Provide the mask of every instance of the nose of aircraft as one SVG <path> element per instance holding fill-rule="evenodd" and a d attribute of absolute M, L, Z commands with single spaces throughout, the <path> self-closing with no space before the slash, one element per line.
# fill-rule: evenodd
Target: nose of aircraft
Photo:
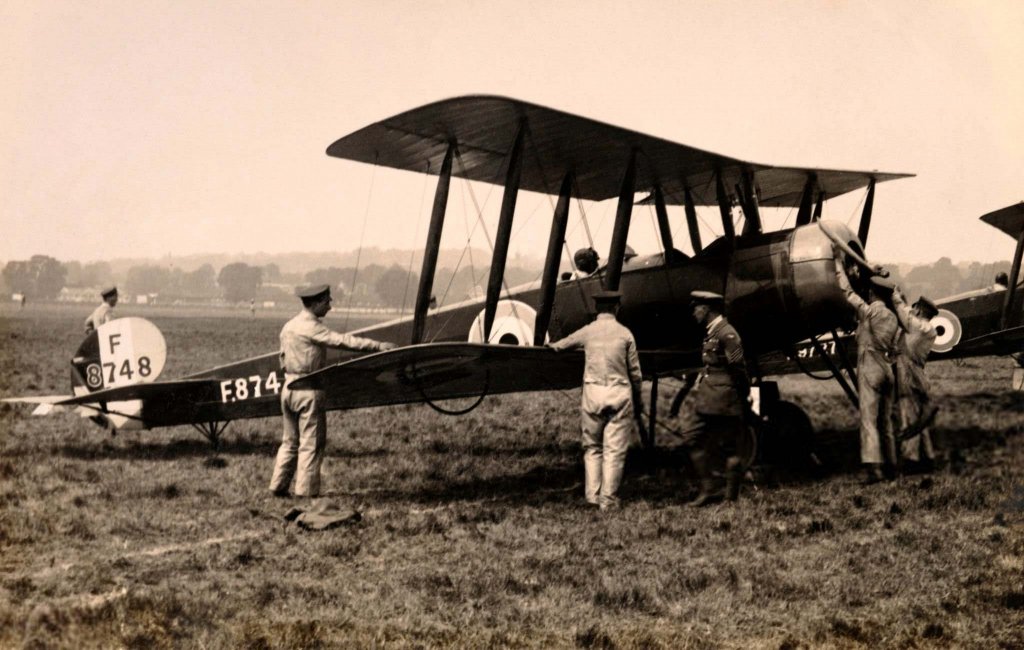
<path fill-rule="evenodd" d="M 793 299 L 787 307 L 800 320 L 808 334 L 821 332 L 850 325 L 852 316 L 851 308 L 842 294 L 835 277 L 834 246 L 838 245 L 863 259 L 863 247 L 856 234 L 843 223 L 829 222 L 825 229 L 815 223 L 799 227 L 794 230 L 790 240 L 790 283 Z"/>

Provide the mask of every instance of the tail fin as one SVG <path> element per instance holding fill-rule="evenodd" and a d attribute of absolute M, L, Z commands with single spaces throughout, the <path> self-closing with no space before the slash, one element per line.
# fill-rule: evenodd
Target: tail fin
<path fill-rule="evenodd" d="M 78 396 L 105 389 L 155 381 L 163 370 L 166 360 L 166 343 L 159 329 L 147 319 L 130 317 L 109 321 L 85 337 L 71 361 L 70 377 L 73 395 Z M 142 413 L 142 400 L 106 404 L 108 412 L 103 414 L 108 423 L 116 428 L 130 428 L 133 422 L 138 427 Z"/>

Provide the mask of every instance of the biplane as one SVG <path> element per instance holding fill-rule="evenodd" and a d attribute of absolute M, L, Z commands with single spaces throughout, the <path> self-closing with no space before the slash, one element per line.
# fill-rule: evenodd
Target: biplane
<path fill-rule="evenodd" d="M 1012 385 L 1015 390 L 1024 390 L 1024 278 L 1020 272 L 1024 252 L 1024 201 L 983 215 L 979 220 L 1011 236 L 1017 243 L 1006 284 L 995 283 L 989 286 L 934 300 L 940 312 L 930 321 L 938 333 L 930 356 L 931 360 L 956 359 L 979 356 L 1002 356 L 1013 355 L 1020 367 L 1014 370 Z M 856 358 L 856 340 L 850 332 L 841 332 L 812 341 L 806 341 L 799 345 L 795 356 L 766 361 L 765 365 L 777 373 L 828 370 L 836 374 Z"/>
<path fill-rule="evenodd" d="M 425 105 L 370 125 L 337 140 L 326 149 L 328 156 L 437 177 L 413 314 L 352 332 L 400 345 L 396 350 L 362 355 L 332 351 L 325 369 L 295 380 L 292 385 L 326 390 L 329 410 L 423 402 L 448 412 L 473 408 L 488 394 L 570 388 L 581 384 L 583 355 L 552 352 L 543 343 L 560 338 L 593 319 L 592 294 L 615 289 L 624 294 L 619 318 L 636 335 L 644 376 L 651 381 L 650 420 L 655 419 L 659 378 L 699 369 L 702 331 L 690 316 L 689 295 L 692 290 L 711 290 L 726 296 L 728 317 L 742 335 L 755 382 L 769 386 L 758 360 L 771 354 L 795 355 L 800 342 L 832 333 L 848 324 L 852 314 L 834 279 L 833 243 L 819 226 L 825 201 L 856 191 L 865 191 L 857 232 L 838 222 L 829 228 L 860 261 L 869 233 L 877 184 L 910 174 L 775 166 L 741 160 L 522 101 L 495 96 L 464 96 Z M 214 441 L 230 420 L 278 415 L 282 376 L 276 351 L 174 380 L 158 380 L 154 364 L 145 377 L 140 371 L 147 345 L 124 345 L 142 325 L 124 319 L 106 324 L 85 340 L 72 362 L 73 396 L 34 399 L 46 409 L 53 405 L 82 407 L 113 427 L 146 428 L 191 424 Z M 485 297 L 429 309 L 452 178 L 503 187 Z M 551 224 L 543 270 L 536 282 L 508 289 L 503 282 L 517 199 L 522 191 L 552 196 Z M 565 242 L 572 203 L 615 201 L 614 223 L 605 263 L 595 269 L 575 269 Z M 654 206 L 661 251 L 650 255 L 626 255 L 634 205 Z M 669 209 L 684 217 L 691 253 L 680 252 L 674 241 Z M 710 211 L 723 233 L 705 244 L 698 226 L 698 209 Z M 789 210 L 793 225 L 772 231 L 764 227 L 763 210 Z M 570 279 L 560 279 L 563 254 L 569 257 Z M 450 410 L 443 401 L 458 398 L 468 407 Z M 647 443 L 654 442 L 651 421 Z"/>

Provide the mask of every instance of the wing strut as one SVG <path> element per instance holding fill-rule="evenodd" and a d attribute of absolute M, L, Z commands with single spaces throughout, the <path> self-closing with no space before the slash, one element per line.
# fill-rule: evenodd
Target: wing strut
<path fill-rule="evenodd" d="M 799 207 L 796 226 L 808 225 L 811 221 L 813 198 L 817 183 L 817 174 L 809 171 Z"/>
<path fill-rule="evenodd" d="M 507 173 L 488 282 L 485 307 L 484 334 L 483 340 L 488 341 L 495 316 L 497 303 L 500 295 L 511 235 L 514 215 L 522 168 L 522 152 L 525 128 L 525 119 L 520 124 L 510 155 Z"/>
<path fill-rule="evenodd" d="M 731 205 L 726 192 L 720 169 L 716 174 L 716 194 L 721 216 L 722 223 L 725 237 L 731 241 L 735 238 L 735 230 L 731 216 Z"/>
<path fill-rule="evenodd" d="M 665 260 L 668 260 L 674 247 L 671 229 L 669 223 L 663 192 L 660 184 L 655 186 L 654 190 L 656 214 L 662 243 L 665 253 Z"/>
<path fill-rule="evenodd" d="M 826 194 L 823 190 L 818 193 L 818 197 L 816 205 L 814 211 L 812 221 L 819 221 L 821 218 L 823 209 L 823 205 L 826 198 Z"/>
<path fill-rule="evenodd" d="M 743 234 L 760 233 L 763 231 L 758 205 L 757 197 L 754 188 L 753 177 L 753 173 L 750 169 L 745 169 L 742 174 L 742 183 L 740 196 L 742 197 L 745 220 Z"/>
<path fill-rule="evenodd" d="M 618 290 L 626 246 L 635 189 L 636 167 L 636 150 L 634 149 L 631 153 L 621 187 L 607 265 L 605 280 L 605 290 L 612 291 Z"/>
<path fill-rule="evenodd" d="M 685 210 L 688 228 L 694 255 L 698 254 L 703 249 L 698 224 L 695 206 L 689 186 L 684 186 L 684 193 Z"/>
<path fill-rule="evenodd" d="M 871 223 L 875 193 L 876 180 L 871 178 L 858 230 L 858 237 L 862 246 L 866 251 L 867 241 Z"/>
<path fill-rule="evenodd" d="M 423 341 L 427 311 L 429 306 L 446 210 L 452 167 L 452 160 L 456 145 L 455 141 L 450 141 L 440 170 L 438 183 L 435 195 L 420 279 L 415 309 L 411 344 L 416 345 Z"/>
<path fill-rule="evenodd" d="M 1020 275 L 1022 260 L 1024 256 L 1024 228 L 1022 228 L 1019 235 L 1010 273 L 1008 287 L 1004 301 L 1001 319 L 1001 329 L 1006 329 L 1011 325 L 1016 325 L 1020 323 L 1010 323 L 1010 314 L 1011 308 L 1014 303 L 1016 290 Z"/>
<path fill-rule="evenodd" d="M 573 176 L 572 172 L 567 172 L 562 182 L 557 205 L 554 213 L 540 289 L 540 300 L 535 322 L 534 333 L 534 345 L 541 347 L 544 343 L 553 308 L 557 276 L 562 247 L 564 243 L 570 206 L 573 182 Z"/>

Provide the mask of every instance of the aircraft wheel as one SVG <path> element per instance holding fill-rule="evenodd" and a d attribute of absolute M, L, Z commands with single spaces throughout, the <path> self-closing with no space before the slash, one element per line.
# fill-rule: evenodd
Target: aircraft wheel
<path fill-rule="evenodd" d="M 752 466 L 758 455 L 758 437 L 756 429 L 748 424 L 744 429 L 744 433 L 738 443 L 738 448 L 735 455 L 741 460 L 741 467 L 744 472 Z"/>
<path fill-rule="evenodd" d="M 767 464 L 794 469 L 806 469 L 814 464 L 814 430 L 809 418 L 805 411 L 797 405 L 791 402 L 780 400 L 772 408 L 763 420 L 760 433 L 762 461 Z"/>

